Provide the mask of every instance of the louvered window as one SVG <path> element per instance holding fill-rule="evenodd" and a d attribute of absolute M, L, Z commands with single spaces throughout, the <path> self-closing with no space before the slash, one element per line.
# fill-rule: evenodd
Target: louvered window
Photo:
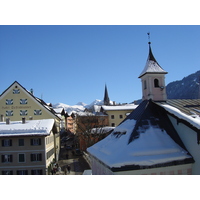
<path fill-rule="evenodd" d="M 6 116 L 13 116 L 13 110 L 7 110 L 6 112 Z"/>
<path fill-rule="evenodd" d="M 31 144 L 32 146 L 36 146 L 41 145 L 41 138 L 33 138 L 35 139 L 31 139 Z"/>
<path fill-rule="evenodd" d="M 20 110 L 20 116 L 25 116 L 29 113 L 28 112 L 27 110 Z"/>
<path fill-rule="evenodd" d="M 3 139 L 2 142 L 2 146 L 5 147 L 12 146 L 12 140 L 10 139 Z"/>
<path fill-rule="evenodd" d="M 13 99 L 6 99 L 6 105 L 13 105 Z"/>
<path fill-rule="evenodd" d="M 35 153 L 31 154 L 31 161 L 42 161 L 42 154 L 40 153 Z"/>
<path fill-rule="evenodd" d="M 43 173 L 42 169 L 34 169 L 36 170 L 31 170 L 31 175 L 42 175 Z"/>
<path fill-rule="evenodd" d="M 34 115 L 42 115 L 42 111 L 38 109 L 39 110 L 34 110 Z"/>
<path fill-rule="evenodd" d="M 28 100 L 26 99 L 20 99 L 20 104 L 27 104 L 28 102 Z"/>
<path fill-rule="evenodd" d="M 28 175 L 28 170 L 17 170 L 17 175 Z"/>
<path fill-rule="evenodd" d="M 18 89 L 13 89 L 13 94 L 20 94 L 20 90 Z"/>

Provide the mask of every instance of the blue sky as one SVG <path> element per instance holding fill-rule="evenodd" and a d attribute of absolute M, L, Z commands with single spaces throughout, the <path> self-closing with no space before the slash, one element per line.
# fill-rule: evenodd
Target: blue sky
<path fill-rule="evenodd" d="M 151 45 L 153 53 L 158 62 L 168 73 L 166 76 L 166 84 L 172 81 L 179 80 L 188 75 L 194 73 L 200 69 L 200 26 L 190 26 L 132 25 L 105 26 L 93 25 L 90 26 L 86 25 L 80 26 L 76 25 L 50 26 L 6 26 L 0 25 L 0 66 L 2 70 L 0 74 L 0 94 L 16 80 L 28 90 L 33 88 L 35 97 L 42 97 L 44 101 L 54 103 L 62 102 L 69 105 L 73 105 L 81 101 L 88 104 L 97 99 L 103 100 L 105 83 L 107 86 L 110 99 L 119 103 L 129 103 L 142 97 L 141 82 L 138 77 L 145 65 L 148 54 L 148 39 L 147 32 L 151 33 Z"/>

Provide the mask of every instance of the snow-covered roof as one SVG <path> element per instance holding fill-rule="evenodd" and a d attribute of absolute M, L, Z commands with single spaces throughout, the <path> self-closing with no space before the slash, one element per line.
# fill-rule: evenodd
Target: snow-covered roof
<path fill-rule="evenodd" d="M 121 168 L 129 166 L 129 171 L 131 165 L 133 169 L 139 166 L 139 168 L 152 167 L 158 165 L 163 165 L 166 163 L 183 162 L 187 159 L 189 159 L 191 163 L 192 156 L 189 155 L 178 135 L 167 117 L 167 114 L 163 112 L 162 108 L 149 100 L 143 102 L 118 126 L 104 139 L 87 149 L 88 152 L 106 165 L 111 168 Z"/>
<path fill-rule="evenodd" d="M 44 135 L 49 135 L 53 127 L 54 123 L 54 119 L 42 119 L 40 120 L 27 120 L 23 125 L 22 121 L 11 121 L 10 124 L 6 124 L 6 122 L 0 122 L 0 137 L 13 136 L 32 136 L 39 135 L 37 136 Z"/>
<path fill-rule="evenodd" d="M 118 110 L 132 110 L 136 109 L 138 105 L 132 104 L 126 104 L 124 105 L 110 106 L 102 106 L 102 107 L 105 111 L 109 111 L 113 110 L 117 111 Z"/>
<path fill-rule="evenodd" d="M 165 108 L 165 110 L 172 114 L 173 114 L 180 119 L 182 119 L 188 122 L 192 125 L 198 129 L 200 129 L 200 116 L 198 115 L 186 115 L 186 114 L 182 112 L 178 109 L 172 106 L 166 104 L 164 105 L 160 105 Z"/>
<path fill-rule="evenodd" d="M 151 48 L 149 45 L 149 55 L 145 66 L 143 70 L 139 76 L 139 78 L 143 76 L 144 74 L 149 73 L 158 73 L 167 74 L 167 73 L 157 62 L 152 53 Z"/>
<path fill-rule="evenodd" d="M 91 133 L 98 133 L 96 134 L 103 133 L 101 134 L 106 133 L 107 133 L 113 130 L 115 127 L 110 127 L 106 126 L 108 127 L 97 128 L 93 128 L 91 131 Z"/>

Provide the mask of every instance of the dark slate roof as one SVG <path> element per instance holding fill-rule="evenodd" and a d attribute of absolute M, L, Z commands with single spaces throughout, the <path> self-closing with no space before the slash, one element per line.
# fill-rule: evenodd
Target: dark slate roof
<path fill-rule="evenodd" d="M 178 134 L 174 128 L 169 118 L 168 117 L 166 112 L 165 109 L 159 106 L 151 100 L 146 100 L 142 102 L 127 118 L 128 119 L 133 119 L 137 120 L 137 122 L 129 140 L 129 142 L 131 142 L 136 138 L 138 137 L 138 133 L 137 131 L 139 127 L 141 128 L 147 129 L 145 128 L 147 125 L 147 119 L 150 123 L 150 125 L 159 127 L 161 130 L 165 130 L 170 137 L 178 144 L 183 148 L 186 150 L 186 149 Z"/>
<path fill-rule="evenodd" d="M 200 99 L 169 99 L 165 102 L 156 102 L 157 104 L 162 105 L 167 104 L 174 107 L 178 109 L 182 112 L 188 115 L 190 115 L 195 114 L 200 115 Z"/>
<path fill-rule="evenodd" d="M 194 162 L 194 160 L 187 150 L 171 122 L 165 109 L 157 104 L 151 100 L 143 100 L 139 105 L 119 126 L 115 128 L 113 132 L 110 135 L 108 139 L 106 138 L 88 149 L 88 152 L 93 155 L 96 159 L 108 166 L 113 172 L 121 171 L 134 170 L 162 167 L 192 163 Z M 156 148 L 163 145 L 163 148 L 167 148 L 165 142 L 161 139 L 166 133 L 170 138 L 178 145 L 185 150 L 188 156 L 184 156 L 181 160 L 180 158 L 176 159 L 170 158 L 167 162 L 166 160 L 155 162 L 155 164 L 151 164 L 154 158 L 150 157 L 145 161 L 150 163 L 148 164 L 137 164 L 138 155 L 140 157 L 140 153 L 134 158 L 134 153 L 139 153 L 141 147 L 141 152 L 145 151 L 149 148 L 150 153 L 152 148 Z M 150 131 L 155 131 L 155 135 L 157 135 L 156 140 L 159 143 L 155 143 L 155 137 L 151 141 L 150 139 L 148 145 L 144 139 Z M 133 154 L 133 158 L 126 158 L 127 155 L 130 156 Z M 117 149 L 117 145 L 121 144 L 126 146 L 119 146 L 119 149 Z M 133 159 L 132 163 L 131 165 L 131 161 L 127 161 L 126 159 Z M 116 166 L 114 166 L 109 162 L 115 162 Z M 132 128 L 129 124 L 135 122 Z M 141 146 L 139 147 L 135 144 L 139 144 L 141 141 Z M 119 157 L 119 161 L 112 161 Z M 127 127 L 129 131 L 127 131 L 123 124 Z M 124 158 L 120 156 L 125 153 Z M 154 156 L 154 152 L 149 154 Z M 141 156 L 140 160 L 145 158 Z M 163 155 L 161 151 L 159 155 Z M 159 154 L 155 153 L 155 157 Z M 109 158 L 110 155 L 114 156 Z M 124 136 L 128 134 L 128 137 Z M 164 153 L 163 156 L 167 156 Z M 126 163 L 128 164 L 124 164 L 124 160 Z M 137 148 L 134 150 L 135 146 Z M 127 143 L 125 142 L 122 141 L 127 141 Z M 122 127 L 120 130 L 120 126 Z M 129 151 L 127 154 L 127 150 Z M 121 138 L 128 138 L 124 139 Z M 129 147 L 132 146 L 132 148 Z"/>

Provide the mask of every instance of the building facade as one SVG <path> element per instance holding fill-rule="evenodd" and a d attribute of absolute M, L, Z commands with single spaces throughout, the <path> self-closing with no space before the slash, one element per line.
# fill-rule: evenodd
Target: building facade
<path fill-rule="evenodd" d="M 42 120 L 16 121 L 0 122 L 0 159 L 1 157 L 0 166 L 0 175 L 44 175 L 50 173 L 51 165 L 55 160 L 56 156 L 56 150 L 59 148 L 56 141 L 59 137 L 59 133 L 57 133 L 55 121 L 52 119 L 46 119 Z"/>

